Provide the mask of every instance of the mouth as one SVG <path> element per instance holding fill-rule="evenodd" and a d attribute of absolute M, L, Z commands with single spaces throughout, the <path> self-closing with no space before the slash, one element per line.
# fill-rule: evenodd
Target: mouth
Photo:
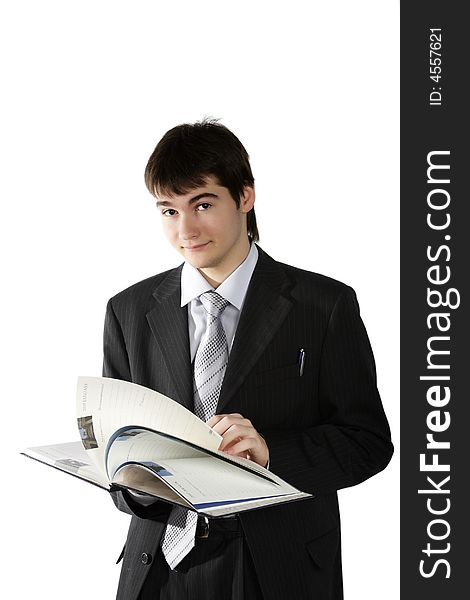
<path fill-rule="evenodd" d="M 183 248 L 185 251 L 196 252 L 196 251 L 204 249 L 210 242 L 206 242 L 208 243 L 194 245 L 188 246 L 183 246 Z"/>

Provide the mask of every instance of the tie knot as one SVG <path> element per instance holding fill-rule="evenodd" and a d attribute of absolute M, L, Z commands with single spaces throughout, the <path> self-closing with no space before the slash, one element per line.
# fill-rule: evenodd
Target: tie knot
<path fill-rule="evenodd" d="M 217 318 L 229 304 L 227 300 L 214 291 L 209 291 L 200 295 L 199 298 L 203 306 L 208 313 L 212 316 Z"/>

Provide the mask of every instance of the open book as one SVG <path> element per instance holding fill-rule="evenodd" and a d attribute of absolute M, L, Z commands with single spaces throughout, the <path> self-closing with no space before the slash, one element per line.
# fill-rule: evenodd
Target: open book
<path fill-rule="evenodd" d="M 25 455 L 108 490 L 120 488 L 140 492 L 171 503 L 183 506 L 209 517 L 224 516 L 276 504 L 313 497 L 296 489 L 266 469 L 249 460 L 232 456 L 218 450 L 222 438 L 195 415 L 178 403 L 159 393 L 139 385 L 110 378 L 90 377 L 79 377 L 77 388 L 77 421 L 82 441 L 30 448 L 24 451 Z"/>

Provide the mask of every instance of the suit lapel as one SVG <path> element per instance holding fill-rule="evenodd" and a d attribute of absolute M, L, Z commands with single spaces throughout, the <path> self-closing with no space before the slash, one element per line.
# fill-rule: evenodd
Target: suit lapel
<path fill-rule="evenodd" d="M 222 413 L 224 408 L 229 402 L 272 339 L 293 306 L 293 301 L 288 294 L 292 285 L 281 266 L 258 247 L 259 257 L 249 287 L 235 337 L 218 402 L 217 413 Z M 193 412 L 193 385 L 188 333 L 187 307 L 181 307 L 181 266 L 171 271 L 153 292 L 157 304 L 146 316 L 152 332 L 158 344 L 168 370 L 175 393 L 174 399 Z"/>
<path fill-rule="evenodd" d="M 192 411 L 193 407 L 193 390 L 188 332 L 187 306 L 181 307 L 181 266 L 170 272 L 160 285 L 154 290 L 153 295 L 156 300 L 156 306 L 146 314 L 149 325 L 161 351 L 169 373 L 171 381 L 176 393 L 173 399 Z"/>
<path fill-rule="evenodd" d="M 281 266 L 258 247 L 259 257 L 247 293 L 238 326 L 218 402 L 217 413 L 221 414 L 231 399 L 272 339 L 293 306 L 293 301 L 289 296 L 288 290 L 293 286 Z"/>

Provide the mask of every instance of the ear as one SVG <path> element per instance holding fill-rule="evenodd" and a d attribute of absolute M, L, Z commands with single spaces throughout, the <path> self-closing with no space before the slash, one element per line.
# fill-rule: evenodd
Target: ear
<path fill-rule="evenodd" d="M 239 210 L 243 213 L 247 213 L 253 208 L 255 201 L 255 192 L 254 187 L 250 186 L 245 186 L 244 189 L 243 194 L 240 199 L 240 206 Z"/>

